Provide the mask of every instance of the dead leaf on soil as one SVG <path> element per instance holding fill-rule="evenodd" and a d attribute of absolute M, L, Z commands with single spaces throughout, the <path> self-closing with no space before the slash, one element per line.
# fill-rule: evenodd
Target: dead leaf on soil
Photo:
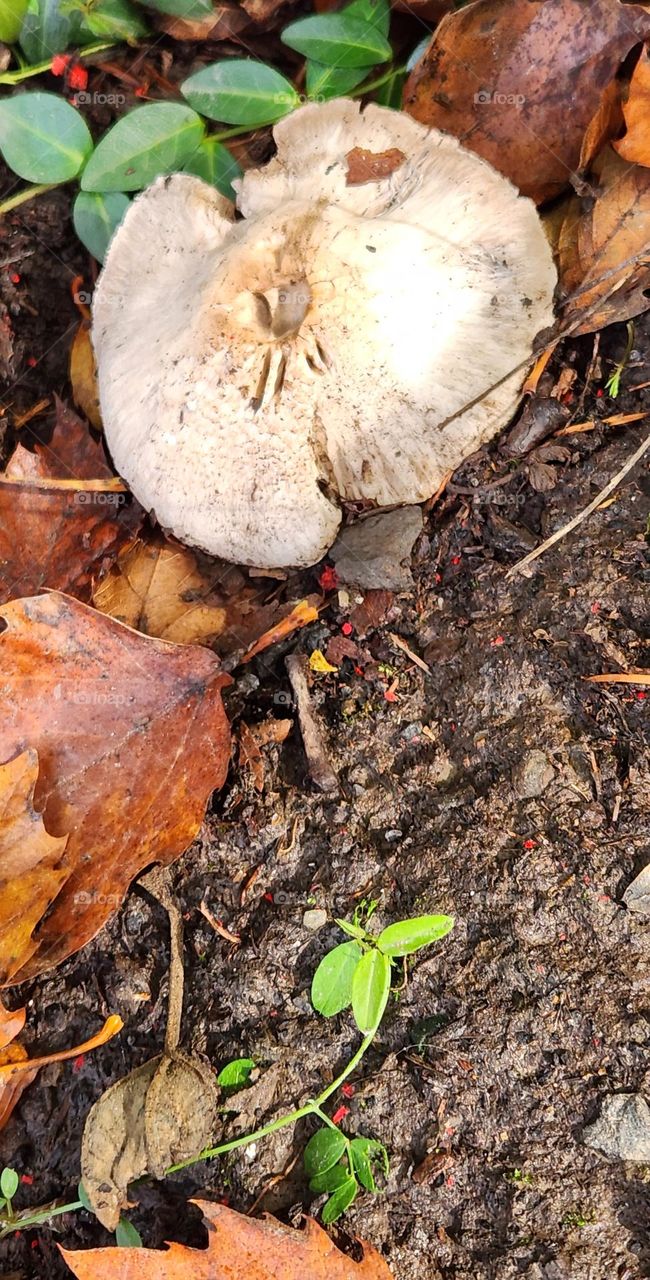
<path fill-rule="evenodd" d="M 362 1241 L 363 1259 L 359 1263 L 340 1252 L 324 1230 L 313 1220 L 307 1219 L 304 1231 L 290 1229 L 268 1215 L 258 1220 L 241 1215 L 223 1205 L 196 1200 L 209 1228 L 208 1248 L 202 1251 L 174 1243 L 165 1251 L 136 1248 L 108 1248 L 78 1251 L 61 1250 L 62 1255 L 77 1280 L 240 1280 L 321 1280 L 394 1280 L 385 1259 L 370 1245 Z"/>
<path fill-rule="evenodd" d="M 623 114 L 627 132 L 620 140 L 614 143 L 615 149 L 625 160 L 645 166 L 650 166 L 650 49 L 644 47 L 631 79 L 627 101 L 623 104 Z"/>
<path fill-rule="evenodd" d="M 87 1041 L 68 1050 L 60 1051 L 30 1059 L 24 1047 L 15 1040 L 24 1027 L 26 1012 L 25 1008 L 9 1012 L 0 1001 L 0 1131 L 6 1124 L 22 1094 L 33 1081 L 42 1066 L 76 1057 L 105 1043 L 122 1029 L 122 1020 L 116 1015 L 110 1015 L 99 1033 Z"/>
<path fill-rule="evenodd" d="M 170 1055 L 165 1053 L 137 1068 L 107 1090 L 91 1108 L 84 1127 L 81 1156 L 81 1172 L 83 1184 L 95 1214 L 108 1230 L 115 1230 L 122 1210 L 128 1207 L 128 1185 L 148 1173 L 159 1179 L 172 1164 L 199 1154 L 214 1136 L 220 1092 L 213 1072 L 201 1063 L 177 1051 Z"/>
<path fill-rule="evenodd" d="M 83 320 L 77 330 L 70 350 L 69 373 L 74 402 L 95 429 L 101 430 L 102 424 L 98 390 L 96 361 L 90 333 L 90 327 L 87 320 Z"/>
<path fill-rule="evenodd" d="M 602 104 L 608 88 L 629 51 L 650 34 L 650 10 L 639 4 L 623 4 L 618 0 L 551 0 L 480 0 L 443 18 L 426 53 L 411 73 L 404 90 L 404 108 L 422 123 L 448 131 L 496 167 L 538 203 L 560 194 L 579 165 L 584 135 L 590 127 L 603 137 L 603 124 L 616 120 L 611 101 Z M 593 124 L 601 109 L 606 113 Z"/>
<path fill-rule="evenodd" d="M 570 325 L 573 335 L 594 332 L 614 322 L 630 319 L 646 311 L 650 305 L 646 292 L 650 286 L 650 168 L 629 164 L 608 147 L 599 163 L 599 193 L 596 199 L 573 200 L 560 236 L 559 257 L 561 287 L 568 300 L 562 313 L 562 323 Z"/>
<path fill-rule="evenodd" d="M 186 41 L 214 41 L 235 40 L 244 31 L 251 26 L 251 19 L 240 5 L 227 0 L 214 5 L 212 11 L 199 18 L 186 18 L 160 13 L 154 15 L 155 25 L 157 29 L 174 39 Z"/>
<path fill-rule="evenodd" d="M 237 568 L 213 557 L 204 556 L 161 534 L 154 534 L 137 542 L 122 553 L 111 571 L 95 590 L 93 603 L 100 610 L 148 635 L 181 644 L 209 644 L 223 657 L 236 654 L 260 641 L 269 628 L 273 632 L 293 616 L 294 602 L 281 605 L 274 601 L 267 603 L 268 587 L 261 591 Z M 285 634 L 303 623 L 300 617 L 295 617 Z"/>
<path fill-rule="evenodd" d="M 90 940 L 120 904 L 132 878 L 150 862 L 168 863 L 187 849 L 199 829 L 210 794 L 224 783 L 230 754 L 229 731 L 219 690 L 229 681 L 210 652 L 150 640 L 66 596 L 56 593 L 11 602 L 0 609 L 0 677 L 3 687 L 3 717 L 0 726 L 0 758 L 23 770 L 20 781 L 29 832 L 19 846 L 13 839 L 19 814 L 0 827 L 0 880 L 5 882 L 3 897 L 15 906 L 6 916 L 0 952 L 6 961 L 0 983 L 20 982 L 56 964 Z M 33 781 L 34 756 L 37 752 L 40 766 L 32 804 L 28 784 Z M 47 913 L 32 933 L 41 905 Z M 26 759 L 16 763 L 29 743 Z"/>
<path fill-rule="evenodd" d="M 50 444 L 37 444 L 33 453 L 18 444 L 0 482 L 0 596 L 3 601 L 47 588 L 66 591 L 81 598 L 89 598 L 93 579 L 104 573 L 126 541 L 131 541 L 142 520 L 142 510 L 121 491 L 123 485 L 114 478 L 101 448 L 75 413 L 56 398 L 56 421 Z"/>

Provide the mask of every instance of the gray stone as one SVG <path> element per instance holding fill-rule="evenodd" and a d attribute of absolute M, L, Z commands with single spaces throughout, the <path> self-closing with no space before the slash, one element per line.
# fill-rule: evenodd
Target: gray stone
<path fill-rule="evenodd" d="M 644 916 L 650 916 L 650 864 L 647 865 L 631 883 L 623 893 L 623 900 L 631 912 Z"/>
<path fill-rule="evenodd" d="M 327 911 L 320 909 L 310 909 L 304 912 L 302 923 L 303 927 L 311 931 L 316 931 L 322 928 L 327 922 Z"/>
<path fill-rule="evenodd" d="M 516 793 L 520 798 L 532 799 L 541 796 L 555 776 L 555 771 L 548 758 L 543 751 L 535 748 L 526 753 L 513 769 L 512 776 L 513 786 Z"/>
<path fill-rule="evenodd" d="M 622 1094 L 609 1097 L 604 1101 L 599 1118 L 584 1130 L 583 1136 L 586 1146 L 618 1159 L 645 1163 L 650 1162 L 650 1109 L 641 1094 Z"/>
<path fill-rule="evenodd" d="M 412 587 L 413 582 L 409 564 L 412 548 L 423 527 L 423 518 L 420 506 L 410 506 L 378 514 L 356 523 L 343 531 L 329 553 L 335 564 L 339 582 L 365 589 L 403 590 Z"/>

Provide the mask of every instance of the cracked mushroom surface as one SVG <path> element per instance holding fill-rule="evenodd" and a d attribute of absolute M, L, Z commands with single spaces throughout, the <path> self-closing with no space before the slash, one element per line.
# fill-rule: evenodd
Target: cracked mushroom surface
<path fill-rule="evenodd" d="M 158 180 L 135 200 L 112 241 L 95 294 L 93 332 L 105 434 L 116 466 L 142 504 L 176 537 L 229 560 L 268 569 L 317 563 L 338 535 L 344 501 L 384 507 L 429 499 L 446 473 L 503 427 L 516 406 L 523 370 L 537 333 L 552 322 L 553 258 L 534 205 L 486 163 L 445 133 L 428 129 L 401 112 L 340 99 L 303 107 L 274 126 L 277 154 L 265 167 L 248 171 L 238 183 L 237 209 L 202 180 L 181 173 Z"/>

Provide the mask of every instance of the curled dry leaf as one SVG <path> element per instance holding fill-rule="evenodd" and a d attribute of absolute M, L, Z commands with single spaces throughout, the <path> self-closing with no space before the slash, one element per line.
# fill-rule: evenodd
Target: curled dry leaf
<path fill-rule="evenodd" d="M 23 1092 L 34 1079 L 42 1066 L 72 1058 L 89 1051 L 105 1043 L 122 1029 L 122 1019 L 112 1014 L 106 1021 L 101 1031 L 87 1041 L 68 1050 L 58 1051 L 29 1060 L 26 1049 L 16 1042 L 16 1037 L 24 1027 L 26 1012 L 24 1008 L 12 1012 L 8 1011 L 0 1000 L 0 1130 L 4 1127 Z"/>
<path fill-rule="evenodd" d="M 214 5 L 213 10 L 201 17 L 192 19 L 161 13 L 155 15 L 155 24 L 158 30 L 175 39 L 187 41 L 226 40 L 234 40 L 251 25 L 251 19 L 240 5 L 227 0 Z"/>
<path fill-rule="evenodd" d="M 623 106 L 623 114 L 626 127 L 625 135 L 613 144 L 619 155 L 629 162 L 650 166 L 650 49 L 644 47 L 631 79 L 627 101 Z"/>
<path fill-rule="evenodd" d="M 94 591 L 94 604 L 100 610 L 148 635 L 181 644 L 209 644 L 223 657 L 230 656 L 248 648 L 293 613 L 294 602 L 282 606 L 272 601 L 266 603 L 270 594 L 268 583 L 260 591 L 236 566 L 201 554 L 159 534 L 155 534 L 125 549 L 110 572 Z M 295 618 L 287 633 L 302 623 Z"/>
<path fill-rule="evenodd" d="M 84 1187 L 96 1216 L 108 1230 L 115 1230 L 122 1210 L 128 1207 L 128 1185 L 148 1173 L 159 1179 L 170 1165 L 199 1154 L 214 1135 L 220 1093 L 214 1074 L 200 1062 L 176 1051 L 152 1059 L 109 1088 L 92 1107 L 85 1124 L 81 1152 L 81 1171 Z"/>
<path fill-rule="evenodd" d="M 81 598 L 89 597 L 92 581 L 104 572 L 125 542 L 130 541 L 142 520 L 142 511 L 123 492 L 111 491 L 116 485 L 102 449 L 76 414 L 56 399 L 56 425 L 49 445 L 38 444 L 33 453 L 18 444 L 0 481 L 0 595 L 3 601 L 47 588 L 67 591 Z"/>
<path fill-rule="evenodd" d="M 590 126 L 602 135 L 603 120 L 593 125 L 609 86 L 631 48 L 650 34 L 650 10 L 641 4 L 624 4 L 619 0 L 551 0 L 481 0 L 443 18 L 426 53 L 414 69 L 404 89 L 404 109 L 423 123 L 448 131 L 497 168 L 538 203 L 556 196 L 567 186 L 580 161 L 583 138 Z"/>
<path fill-rule="evenodd" d="M 143 1249 L 99 1249 L 79 1251 L 60 1250 L 76 1280 L 240 1280 L 332 1280 L 393 1280 L 393 1275 L 384 1259 L 371 1245 L 361 1241 L 364 1255 L 359 1263 L 340 1252 L 323 1229 L 309 1218 L 302 1232 L 286 1227 L 268 1215 L 261 1221 L 241 1215 L 223 1205 L 197 1201 L 209 1230 L 208 1247 L 203 1251 L 172 1243 L 166 1251 Z"/>
<path fill-rule="evenodd" d="M 603 155 L 599 166 L 597 198 L 580 201 L 576 196 L 568 209 L 559 242 L 560 277 L 562 290 L 568 297 L 561 320 L 577 334 L 595 332 L 614 322 L 633 318 L 648 309 L 650 300 L 646 294 L 650 284 L 650 251 L 648 247 L 650 222 L 650 169 L 628 163 L 609 148 Z"/>
<path fill-rule="evenodd" d="M 74 402 L 95 429 L 100 430 L 102 425 L 97 382 L 97 374 L 95 357 L 91 339 L 88 321 L 83 320 L 77 330 L 71 347 L 69 365 L 69 373 Z"/>
<path fill-rule="evenodd" d="M 154 860 L 166 864 L 185 850 L 197 833 L 211 792 L 223 784 L 229 762 L 229 730 L 219 690 L 229 681 L 211 652 L 152 641 L 68 597 L 56 593 L 12 602 L 1 609 L 0 670 L 4 696 L 0 738 L 0 758 L 24 770 L 21 783 L 30 826 L 23 842 L 13 842 L 11 822 L 0 829 L 0 879 L 4 882 L 3 895 L 15 908 L 4 921 L 0 983 L 22 981 L 56 964 L 91 939 L 119 905 L 133 876 Z M 33 802 L 43 821 L 30 814 L 28 783 L 33 776 L 34 756 L 15 764 L 27 742 L 41 764 Z M 32 901 L 44 909 L 34 933 L 38 912 Z"/>

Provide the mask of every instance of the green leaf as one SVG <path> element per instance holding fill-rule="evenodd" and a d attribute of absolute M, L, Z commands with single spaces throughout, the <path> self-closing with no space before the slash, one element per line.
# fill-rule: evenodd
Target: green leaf
<path fill-rule="evenodd" d="M 339 96 L 344 96 L 364 80 L 368 74 L 366 68 L 328 66 L 308 59 L 306 66 L 306 89 L 308 98 L 313 101 L 326 101 Z"/>
<path fill-rule="evenodd" d="M 352 985 L 354 973 L 363 953 L 357 941 L 350 941 L 339 945 L 324 956 L 314 974 L 311 990 L 311 1002 L 315 1009 L 326 1017 L 331 1017 L 345 1009 L 350 1005 L 352 998 Z"/>
<path fill-rule="evenodd" d="M 362 940 L 368 936 L 365 930 L 360 926 L 352 922 L 347 921 L 343 919 L 336 918 L 335 922 L 344 932 L 357 939 Z"/>
<path fill-rule="evenodd" d="M 339 1131 L 328 1126 L 317 1131 L 309 1141 L 305 1149 L 303 1158 L 307 1176 L 311 1179 L 326 1172 L 338 1164 L 347 1147 L 347 1138 Z"/>
<path fill-rule="evenodd" d="M 393 73 L 387 80 L 376 89 L 373 95 L 374 101 L 383 106 L 397 110 L 401 109 L 403 88 L 406 78 L 406 74 L 398 70 Z"/>
<path fill-rule="evenodd" d="M 183 166 L 183 171 L 199 177 L 213 186 L 222 194 L 231 200 L 235 200 L 235 193 L 231 183 L 243 173 L 241 167 L 226 146 L 215 138 L 209 136 L 204 138 L 197 150 Z"/>
<path fill-rule="evenodd" d="M 94 1213 L 84 1186 L 83 1182 L 79 1181 L 77 1189 L 77 1197 L 81 1202 L 85 1210 L 91 1213 Z"/>
<path fill-rule="evenodd" d="M 455 924 L 454 918 L 446 915 L 427 915 L 394 923 L 382 931 L 377 939 L 377 946 L 384 955 L 392 957 L 399 957 L 411 954 L 448 934 Z"/>
<path fill-rule="evenodd" d="M 388 60 L 392 57 L 392 49 L 386 38 L 363 18 L 349 14 L 348 9 L 337 13 L 315 14 L 291 23 L 282 33 L 282 41 L 296 51 L 319 62 L 340 67 L 369 67 Z"/>
<path fill-rule="evenodd" d="M 42 92 L 26 92 L 1 100 L 0 105 L 0 150 L 6 163 L 16 174 L 32 183 L 55 183 L 67 181 L 78 174 L 92 148 L 92 138 L 82 117 L 67 101 L 55 94 Z"/>
<path fill-rule="evenodd" d="M 299 105 L 299 97 L 292 84 L 273 68 L 265 64 L 246 59 L 228 59 L 211 64 L 189 77 L 180 87 L 183 95 L 195 109 L 211 119 L 229 124 L 253 127 L 273 123 Z"/>
<path fill-rule="evenodd" d="M 23 23 L 20 32 L 19 43 L 30 64 L 46 61 L 55 54 L 64 52 L 73 42 L 79 31 L 81 20 L 81 14 L 65 12 L 63 4 L 58 0 L 29 0 Z"/>
<path fill-rule="evenodd" d="M 189 20 L 194 19 L 199 19 L 215 11 L 212 0 L 146 0 L 147 7 L 163 13 Z"/>
<path fill-rule="evenodd" d="M 351 1205 L 357 1196 L 358 1185 L 354 1177 L 349 1176 L 331 1196 L 324 1206 L 321 1217 L 324 1224 L 328 1225 L 336 1221 Z"/>
<path fill-rule="evenodd" d="M 99 263 L 103 262 L 109 242 L 130 204 L 129 198 L 123 192 L 114 192 L 105 194 L 82 192 L 77 195 L 73 208 L 73 222 L 77 236 Z"/>
<path fill-rule="evenodd" d="M 132 1247 L 139 1248 L 143 1247 L 142 1239 L 138 1231 L 128 1219 L 122 1215 L 119 1220 L 115 1233 L 116 1244 L 120 1247 Z"/>
<path fill-rule="evenodd" d="M 0 0 L 0 40 L 4 43 L 12 43 L 16 41 L 20 33 L 28 5 L 28 0 Z"/>
<path fill-rule="evenodd" d="M 81 180 L 82 190 L 95 192 L 132 191 L 144 188 L 157 176 L 180 170 L 202 142 L 205 124 L 196 113 L 183 104 L 156 102 L 135 109 L 111 127 L 98 144 L 83 172 Z"/>
<path fill-rule="evenodd" d="M 134 41 L 148 33 L 148 27 L 143 18 L 142 13 L 126 0 L 102 0 L 84 13 L 83 25 L 94 37 L 123 39 L 127 41 Z"/>
<path fill-rule="evenodd" d="M 18 1173 L 12 1167 L 4 1167 L 0 1175 L 0 1191 L 5 1199 L 9 1201 L 13 1199 L 19 1186 L 20 1181 Z"/>
<path fill-rule="evenodd" d="M 341 1184 L 349 1178 L 350 1174 L 346 1165 L 342 1163 L 337 1163 L 334 1167 L 312 1178 L 309 1183 L 310 1190 L 316 1194 L 320 1194 L 326 1192 L 330 1193 L 337 1189 Z"/>
<path fill-rule="evenodd" d="M 383 36 L 388 38 L 391 14 L 389 0 L 354 0 L 351 4 L 347 5 L 344 12 L 367 23 Z"/>
<path fill-rule="evenodd" d="M 254 1060 L 250 1058 L 240 1058 L 227 1063 L 221 1070 L 217 1077 L 218 1084 L 224 1089 L 240 1089 L 248 1084 L 250 1075 L 255 1066 Z"/>
<path fill-rule="evenodd" d="M 376 1191 L 373 1165 L 377 1165 L 385 1176 L 389 1170 L 388 1156 L 384 1145 L 376 1140 L 363 1137 L 357 1137 L 350 1142 L 350 1151 L 353 1168 L 361 1184 L 369 1191 Z"/>
<path fill-rule="evenodd" d="M 356 1023 L 362 1033 L 367 1034 L 375 1030 L 381 1021 L 385 1010 L 390 990 L 391 968 L 390 958 L 373 948 L 364 954 L 356 967 L 352 984 L 352 1007 Z"/>

